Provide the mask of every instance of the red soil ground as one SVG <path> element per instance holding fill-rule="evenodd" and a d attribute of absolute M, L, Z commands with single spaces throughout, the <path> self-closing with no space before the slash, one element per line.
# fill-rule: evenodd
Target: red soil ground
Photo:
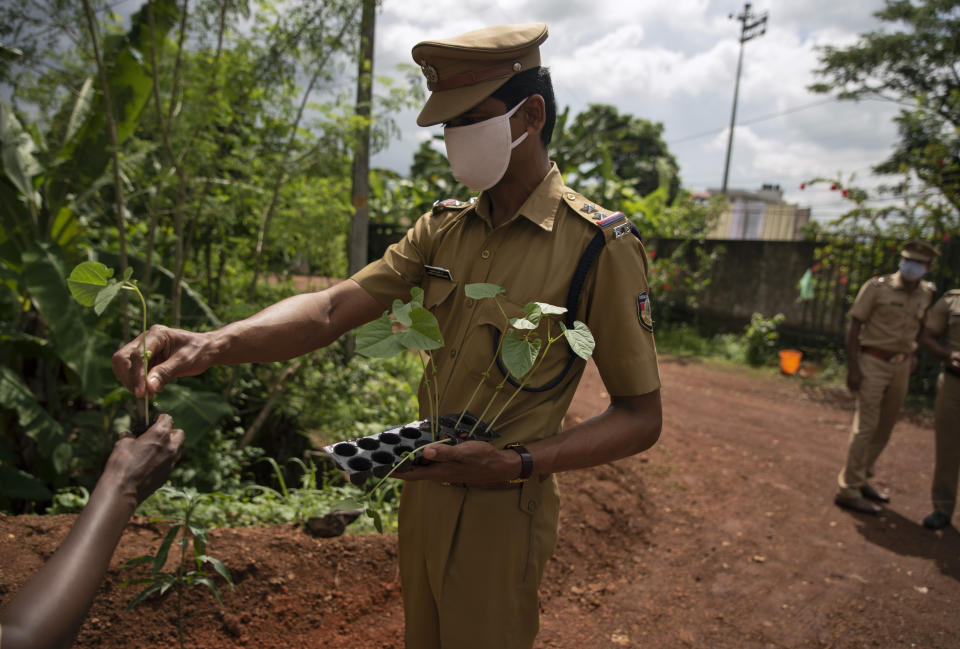
<path fill-rule="evenodd" d="M 815 647 L 955 649 L 960 643 L 960 534 L 952 527 L 934 534 L 918 523 L 928 511 L 933 450 L 931 422 L 922 416 L 898 423 L 892 442 L 879 462 L 877 486 L 890 491 L 894 501 L 879 518 L 849 514 L 832 505 L 834 484 L 845 450 L 852 405 L 845 395 L 804 388 L 798 380 L 668 358 L 661 362 L 665 424 L 660 442 L 646 454 L 560 477 L 564 495 L 560 544 L 542 583 L 542 625 L 538 648 L 683 647 L 754 649 Z M 219 608 L 209 593 L 197 591 L 186 597 L 186 646 L 218 649 L 235 647 L 360 649 L 402 647 L 402 616 L 394 537 L 377 535 L 315 540 L 294 526 L 212 531 L 209 552 L 223 559 L 238 583 L 235 593 L 224 587 L 225 607 Z M 130 572 L 118 567 L 124 560 L 152 550 L 159 530 L 141 520 L 130 525 L 76 645 L 106 649 L 176 645 L 175 598 L 153 601 L 127 614 L 123 609 L 133 590 L 119 585 Z M 0 600 L 5 600 L 51 555 L 73 522 L 73 516 L 35 517 L 0 517 Z M 576 422 L 605 408 L 608 398 L 595 371 L 590 368 L 567 416 Z"/>

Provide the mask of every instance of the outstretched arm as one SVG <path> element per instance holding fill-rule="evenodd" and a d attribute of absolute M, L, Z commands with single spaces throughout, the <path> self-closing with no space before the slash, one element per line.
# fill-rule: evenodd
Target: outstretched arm
<path fill-rule="evenodd" d="M 326 290 L 298 295 L 278 302 L 250 317 L 207 333 L 197 333 L 155 325 L 146 334 L 146 346 L 151 355 L 148 381 L 150 393 L 160 392 L 167 383 L 179 377 L 197 375 L 212 366 L 250 362 L 269 362 L 286 360 L 326 346 L 348 331 L 378 317 L 385 309 L 354 280 L 346 280 Z M 143 397 L 146 389 L 142 372 L 140 336 L 117 351 L 113 357 L 113 369 L 119 380 L 138 397 Z"/>
<path fill-rule="evenodd" d="M 117 443 L 87 505 L 76 521 L 63 544 L 0 612 L 2 631 L 0 649 L 40 649 L 69 647 L 73 642 L 106 572 L 111 557 L 126 524 L 138 504 L 165 482 L 178 457 L 184 434 L 182 430 L 172 428 L 172 418 L 161 414 L 156 423 L 139 438 L 123 437 Z"/>

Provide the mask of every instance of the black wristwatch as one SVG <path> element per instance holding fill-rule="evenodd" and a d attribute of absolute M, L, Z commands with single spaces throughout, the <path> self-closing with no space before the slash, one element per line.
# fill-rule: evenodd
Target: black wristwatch
<path fill-rule="evenodd" d="M 533 457 L 525 447 L 518 443 L 508 444 L 505 448 L 512 450 L 519 454 L 521 461 L 521 470 L 519 476 L 509 481 L 511 483 L 521 483 L 525 481 L 532 475 L 533 469 Z"/>

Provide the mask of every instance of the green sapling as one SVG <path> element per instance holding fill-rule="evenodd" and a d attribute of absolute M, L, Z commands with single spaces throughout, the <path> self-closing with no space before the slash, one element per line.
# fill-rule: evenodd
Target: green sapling
<path fill-rule="evenodd" d="M 147 328 L 147 302 L 136 281 L 131 279 L 133 270 L 130 266 L 125 269 L 123 277 L 120 281 L 113 278 L 115 270 L 99 262 L 87 261 L 79 264 L 73 269 L 67 281 L 69 289 L 75 300 L 83 306 L 92 307 L 97 315 L 100 316 L 122 289 L 134 292 L 140 300 L 142 331 L 145 335 Z M 142 335 L 141 358 L 144 380 L 146 382 L 149 361 L 151 353 L 146 347 L 146 336 Z M 144 417 L 145 425 L 149 425 L 149 394 L 144 394 Z"/>

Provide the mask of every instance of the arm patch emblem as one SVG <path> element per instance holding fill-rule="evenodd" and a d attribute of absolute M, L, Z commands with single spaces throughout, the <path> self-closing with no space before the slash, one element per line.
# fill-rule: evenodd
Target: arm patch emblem
<path fill-rule="evenodd" d="M 649 295 L 647 291 L 643 291 L 637 296 L 638 319 L 642 327 L 652 333 L 654 329 L 654 322 L 652 316 L 652 304 Z"/>

